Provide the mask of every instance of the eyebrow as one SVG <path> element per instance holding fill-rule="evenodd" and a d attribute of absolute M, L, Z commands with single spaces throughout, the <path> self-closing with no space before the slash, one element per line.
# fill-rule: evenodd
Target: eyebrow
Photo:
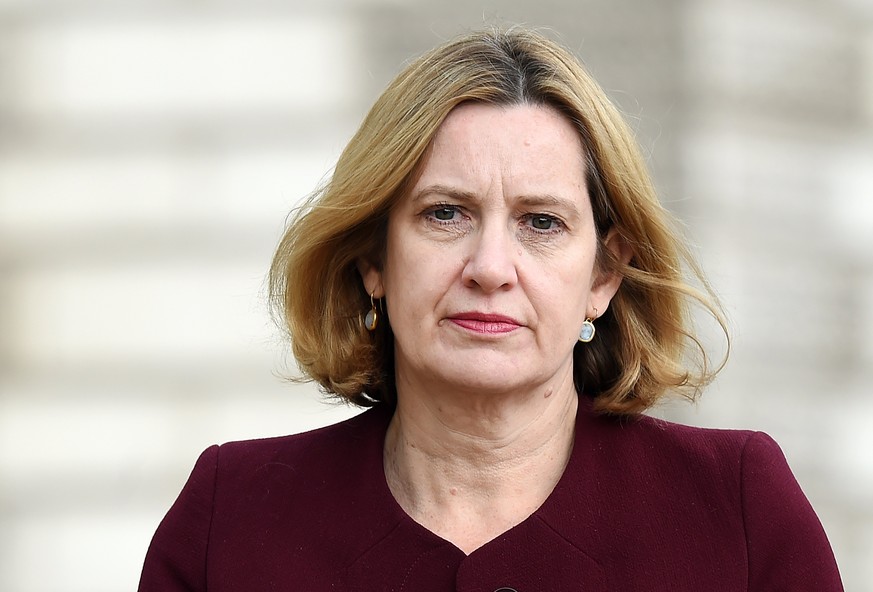
<path fill-rule="evenodd" d="M 424 187 L 413 195 L 411 200 L 413 203 L 433 194 L 443 195 L 459 201 L 464 201 L 473 202 L 478 200 L 477 196 L 473 193 L 448 186 L 439 184 L 435 184 Z"/>
<path fill-rule="evenodd" d="M 522 195 L 516 198 L 519 203 L 525 206 L 550 206 L 563 209 L 575 215 L 581 214 L 578 204 L 573 200 L 546 193 L 542 194 Z M 474 202 L 479 201 L 479 197 L 474 193 L 453 187 L 440 184 L 435 184 L 424 187 L 410 196 L 413 203 L 435 194 L 442 195 L 461 202 Z"/>

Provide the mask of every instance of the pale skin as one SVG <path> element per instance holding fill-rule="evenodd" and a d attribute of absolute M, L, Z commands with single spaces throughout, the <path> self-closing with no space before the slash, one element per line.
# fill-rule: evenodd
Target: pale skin
<path fill-rule="evenodd" d="M 385 300 L 394 336 L 398 406 L 385 438 L 384 463 L 386 481 L 397 502 L 416 522 L 469 553 L 528 518 L 547 498 L 563 474 L 572 448 L 578 399 L 573 382 L 573 348 L 583 320 L 603 315 L 621 282 L 621 276 L 602 272 L 596 263 L 597 237 L 585 180 L 584 158 L 579 134 L 570 122 L 550 107 L 523 105 L 504 107 L 466 103 L 451 112 L 438 131 L 416 184 L 389 216 L 386 258 L 378 265 L 361 260 L 359 267 L 366 291 Z M 609 232 L 602 246 L 626 263 L 633 253 L 616 231 Z"/>

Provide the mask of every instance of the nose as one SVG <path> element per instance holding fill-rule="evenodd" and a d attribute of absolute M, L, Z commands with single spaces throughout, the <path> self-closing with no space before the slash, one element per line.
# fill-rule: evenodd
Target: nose
<path fill-rule="evenodd" d="M 512 287 L 518 282 L 516 245 L 514 238 L 506 227 L 501 224 L 494 224 L 481 227 L 479 231 L 472 236 L 469 245 L 470 249 L 462 274 L 462 280 L 465 286 L 478 288 L 487 293 Z"/>

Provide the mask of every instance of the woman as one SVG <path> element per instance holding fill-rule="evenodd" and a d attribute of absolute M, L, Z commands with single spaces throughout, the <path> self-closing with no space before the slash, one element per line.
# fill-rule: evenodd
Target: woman
<path fill-rule="evenodd" d="M 533 32 L 514 30 L 475 33 L 440 46 L 408 66 L 381 96 L 344 152 L 331 179 L 296 216 L 279 247 L 271 271 L 272 294 L 303 372 L 330 393 L 372 409 L 341 424 L 295 436 L 214 446 L 203 453 L 183 491 L 154 536 L 139 590 L 393 590 L 436 591 L 627 590 L 841 590 L 839 575 L 824 532 L 774 442 L 764 434 L 683 427 L 640 415 L 668 391 L 694 395 L 712 377 L 703 355 L 698 369 L 686 369 L 688 343 L 701 351 L 687 325 L 687 303 L 695 300 L 721 320 L 708 288 L 696 292 L 681 275 L 683 266 L 703 280 L 659 205 L 631 134 L 597 85 L 570 54 Z"/>

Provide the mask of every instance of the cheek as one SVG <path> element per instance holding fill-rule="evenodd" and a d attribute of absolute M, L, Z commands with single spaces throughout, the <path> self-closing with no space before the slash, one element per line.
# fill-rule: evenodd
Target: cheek
<path fill-rule="evenodd" d="M 578 269 L 574 275 L 572 269 L 564 269 L 558 272 L 542 269 L 538 272 L 538 280 L 534 282 L 528 282 L 525 289 L 527 296 L 536 309 L 538 316 L 542 319 L 548 319 L 551 326 L 559 331 L 574 324 L 576 317 L 584 314 L 590 292 L 590 275 L 583 269 Z M 585 319 L 579 319 L 580 324 Z"/>
<path fill-rule="evenodd" d="M 387 299 L 393 310 L 392 318 L 399 320 L 405 318 L 410 321 L 420 320 L 425 308 L 433 308 L 435 295 L 439 290 L 442 273 L 437 267 L 439 263 L 431 254 L 417 249 L 415 243 L 405 242 L 402 248 L 389 249 L 383 271 Z"/>
<path fill-rule="evenodd" d="M 386 243 L 383 260 L 382 277 L 386 294 L 396 292 L 396 289 L 402 285 L 402 279 L 405 274 L 404 240 L 400 233 L 395 220 L 389 218 L 386 236 Z"/>
<path fill-rule="evenodd" d="M 542 269 L 541 274 L 545 279 L 552 278 L 558 290 L 568 298 L 575 296 L 579 298 L 587 298 L 592 286 L 596 269 L 593 253 L 587 254 L 585 256 L 567 257 L 551 266 Z"/>
<path fill-rule="evenodd" d="M 552 294 L 554 313 L 564 319 L 565 323 L 572 327 L 584 320 L 586 310 L 591 293 L 592 277 L 592 269 L 589 260 L 580 265 L 574 266 L 562 274 L 554 276 L 561 278 L 556 284 L 555 293 Z M 578 318 L 578 323 L 574 323 Z"/>

